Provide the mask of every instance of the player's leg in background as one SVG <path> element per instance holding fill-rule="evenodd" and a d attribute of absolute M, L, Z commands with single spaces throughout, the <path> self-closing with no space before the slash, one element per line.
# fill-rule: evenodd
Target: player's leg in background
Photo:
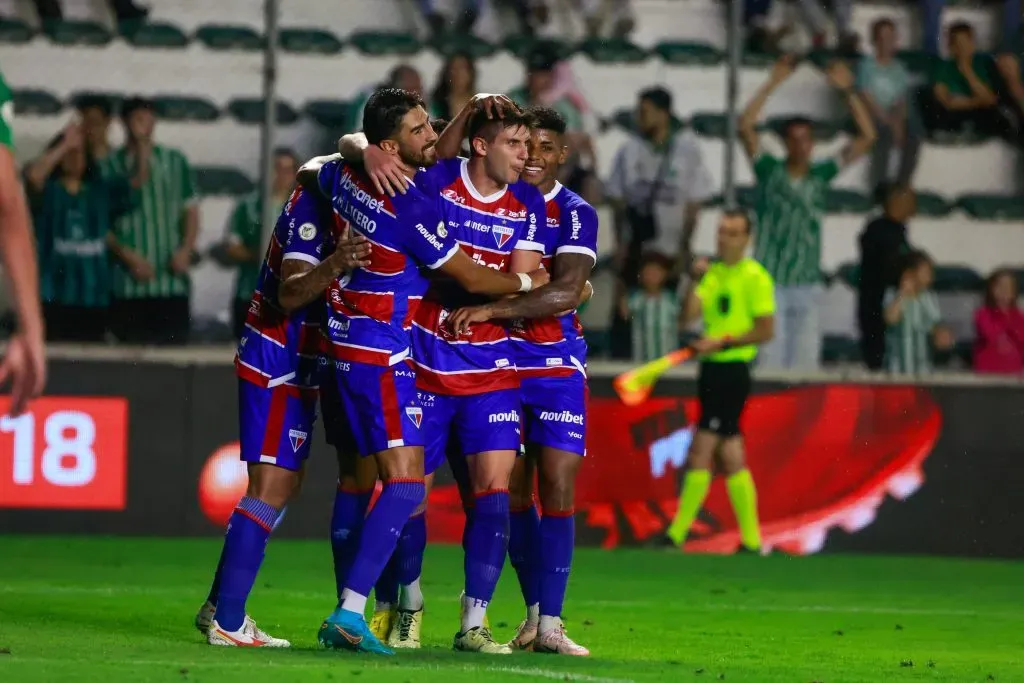
<path fill-rule="evenodd" d="M 337 597 L 339 602 L 361 538 L 364 520 L 372 497 L 377 479 L 376 462 L 371 458 L 362 458 L 357 455 L 352 447 L 336 446 L 339 469 L 339 479 L 331 519 L 331 542 Z"/>
<path fill-rule="evenodd" d="M 427 540 L 426 514 L 428 498 L 434 479 L 434 472 L 438 463 L 425 466 L 425 497 L 406 523 L 399 537 L 396 548 L 388 564 L 397 595 L 396 619 L 387 639 L 388 646 L 400 649 L 418 649 L 421 645 L 421 633 L 424 604 L 421 582 L 423 562 Z"/>
<path fill-rule="evenodd" d="M 521 454 L 517 459 L 511 475 L 509 491 L 510 501 L 510 530 L 508 551 L 509 559 L 517 575 L 526 610 L 526 615 L 510 645 L 517 649 L 531 649 L 536 635 L 540 617 L 540 517 L 534 497 L 537 447 L 530 447 L 525 454 Z M 527 422 L 525 418 L 522 422 L 522 429 L 527 431 Z M 524 413 L 529 409 L 524 404 Z"/>

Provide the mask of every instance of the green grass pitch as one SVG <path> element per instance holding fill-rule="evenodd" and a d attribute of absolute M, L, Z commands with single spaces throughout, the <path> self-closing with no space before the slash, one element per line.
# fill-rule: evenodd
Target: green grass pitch
<path fill-rule="evenodd" d="M 1024 586 L 1020 564 L 943 559 L 828 556 L 806 558 L 690 556 L 658 552 L 578 550 L 565 613 L 570 634 L 594 652 L 588 660 L 524 653 L 499 658 L 451 652 L 462 573 L 461 548 L 432 545 L 428 550 L 423 583 L 427 600 L 422 651 L 384 658 L 317 650 L 314 642 L 318 624 L 333 606 L 333 583 L 327 542 L 273 541 L 248 608 L 263 628 L 294 643 L 291 651 L 233 650 L 208 647 L 191 622 L 205 596 L 220 540 L 0 537 L 0 682 L 118 683 L 123 682 L 226 683 L 348 681 L 478 683 L 537 680 L 607 683 L 684 681 L 870 683 L 909 681 L 1024 681 Z M 509 638 L 523 611 L 514 573 L 507 567 L 489 613 L 498 638 Z"/>

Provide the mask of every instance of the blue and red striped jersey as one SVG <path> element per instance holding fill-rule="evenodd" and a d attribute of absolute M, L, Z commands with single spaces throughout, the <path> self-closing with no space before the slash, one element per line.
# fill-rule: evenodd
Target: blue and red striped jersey
<path fill-rule="evenodd" d="M 296 189 L 284 207 L 275 225 L 260 272 L 258 283 L 251 301 L 235 360 L 238 377 L 263 386 L 290 384 L 309 389 L 317 385 L 316 365 L 320 342 L 319 328 L 323 315 L 323 298 L 288 315 L 277 304 L 282 262 L 295 258 L 315 265 L 334 248 L 333 219 L 330 204 L 301 189 Z"/>
<path fill-rule="evenodd" d="M 540 376 L 565 376 L 577 371 L 583 372 L 586 359 L 586 347 L 580 322 L 574 311 L 557 317 L 517 320 L 511 326 L 515 362 L 521 377 Z M 554 257 L 560 254 L 574 253 L 588 256 L 596 262 L 598 219 L 595 209 L 574 192 L 556 182 L 555 188 L 544 197 L 546 204 L 546 223 L 538 230 L 535 241 L 543 245 L 542 265 L 550 271 Z"/>
<path fill-rule="evenodd" d="M 406 359 L 410 353 L 410 329 L 413 317 L 429 284 L 424 272 L 439 268 L 458 252 L 455 238 L 440 220 L 435 197 L 424 194 L 413 184 L 406 193 L 392 197 L 377 193 L 362 166 L 338 158 L 324 163 L 318 174 L 318 185 L 323 195 L 329 198 L 340 226 L 349 226 L 352 233 L 364 236 L 371 243 L 370 264 L 334 281 L 328 291 L 327 322 L 324 328 L 328 352 L 334 359 L 389 366 Z"/>
<path fill-rule="evenodd" d="M 468 333 L 455 340 L 444 323 L 451 310 L 484 302 L 485 298 L 468 294 L 455 281 L 440 275 L 435 277 L 415 317 L 412 333 L 413 359 L 417 367 L 417 382 L 420 389 L 446 395 L 468 395 L 519 387 L 507 329 L 501 320 L 474 324 Z M 469 180 L 467 159 L 441 160 L 434 166 L 418 174 L 416 180 L 421 189 L 436 193 L 437 205 L 447 230 L 465 253 L 479 264 L 507 273 L 514 248 L 541 251 L 543 246 L 533 241 L 534 235 L 544 219 L 544 199 L 535 187 L 519 181 L 489 196 L 482 196 Z"/>

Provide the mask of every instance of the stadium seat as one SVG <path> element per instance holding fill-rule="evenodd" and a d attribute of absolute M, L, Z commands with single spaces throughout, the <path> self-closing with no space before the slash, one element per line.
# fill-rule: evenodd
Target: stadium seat
<path fill-rule="evenodd" d="M 978 194 L 961 196 L 956 202 L 957 206 L 974 218 L 980 220 L 1019 221 L 1024 220 L 1024 199 L 1014 197 Z"/>
<path fill-rule="evenodd" d="M 936 292 L 981 292 L 984 287 L 984 279 L 975 271 L 969 267 L 960 265 L 939 264 L 935 266 L 935 274 L 933 288 Z"/>
<path fill-rule="evenodd" d="M 725 137 L 727 125 L 727 114 L 706 112 L 699 112 L 693 114 L 690 120 L 690 125 L 695 133 L 699 136 L 720 139 Z"/>
<path fill-rule="evenodd" d="M 239 122 L 247 124 L 261 124 L 265 121 L 264 110 L 264 101 L 259 98 L 237 98 L 228 103 L 228 110 Z M 280 101 L 276 102 L 276 123 L 287 125 L 296 122 L 300 116 L 287 102 Z"/>
<path fill-rule="evenodd" d="M 757 68 L 762 69 L 770 67 L 778 59 L 779 55 L 769 53 L 749 51 L 744 51 L 742 57 L 742 66 L 750 68 Z"/>
<path fill-rule="evenodd" d="M 579 51 L 587 56 L 593 62 L 599 64 L 633 64 L 645 61 L 649 55 L 645 49 L 625 39 L 589 39 L 580 44 Z"/>
<path fill-rule="evenodd" d="M 460 34 L 456 35 L 449 35 L 438 41 L 431 41 L 431 48 L 445 57 L 455 54 L 467 54 L 476 59 L 489 58 L 498 51 L 498 47 L 484 39 L 471 34 Z"/>
<path fill-rule="evenodd" d="M 413 35 L 409 33 L 386 31 L 356 31 L 349 38 L 349 42 L 364 54 L 373 56 L 394 55 L 401 55 L 406 56 L 416 54 L 422 47 L 420 41 Z"/>
<path fill-rule="evenodd" d="M 835 122 L 810 118 L 812 130 L 815 140 L 819 142 L 827 142 L 832 140 L 839 134 L 841 126 Z M 763 124 L 762 128 L 773 132 L 780 136 L 785 126 L 793 117 L 793 115 L 770 116 Z"/>
<path fill-rule="evenodd" d="M 616 112 L 605 121 L 606 125 L 618 127 L 630 132 L 635 132 L 636 128 L 636 119 L 634 109 L 623 109 Z"/>
<path fill-rule="evenodd" d="M 521 60 L 526 57 L 535 49 L 542 46 L 552 50 L 564 59 L 573 53 L 573 48 L 566 42 L 549 38 L 540 39 L 523 34 L 512 34 L 503 41 L 503 48 Z"/>
<path fill-rule="evenodd" d="M 333 34 L 325 30 L 313 28 L 284 28 L 279 32 L 279 44 L 282 50 L 293 53 L 329 55 L 334 55 L 340 53 L 343 47 L 342 41 Z"/>
<path fill-rule="evenodd" d="M 112 110 L 116 113 L 125 98 L 124 94 L 120 93 L 93 91 L 81 91 L 71 95 L 68 101 L 73 107 L 78 107 L 80 102 L 85 99 L 102 98 L 106 100 L 110 105 Z"/>
<path fill-rule="evenodd" d="M 860 362 L 861 358 L 860 346 L 858 340 L 852 337 L 841 335 L 825 335 L 822 340 L 822 363 L 827 364 Z"/>
<path fill-rule="evenodd" d="M 313 100 L 306 103 L 303 109 L 304 114 L 321 126 L 331 129 L 342 129 L 348 125 L 351 107 L 351 102 L 336 100 Z"/>
<path fill-rule="evenodd" d="M 239 25 L 210 24 L 199 27 L 196 31 L 195 38 L 212 50 L 229 50 L 254 51 L 263 49 L 264 43 L 263 37 L 254 30 L 248 27 Z"/>
<path fill-rule="evenodd" d="M 37 89 L 19 89 L 12 91 L 15 113 L 19 115 L 28 115 L 47 116 L 59 113 L 63 108 L 63 103 L 54 95 L 46 91 Z"/>
<path fill-rule="evenodd" d="M 917 202 L 917 211 L 919 215 L 930 217 L 946 217 L 952 210 L 952 205 L 943 197 L 935 193 L 922 191 L 916 192 Z"/>
<path fill-rule="evenodd" d="M 23 44 L 29 42 L 35 35 L 35 31 L 28 23 L 16 18 L 0 18 L 0 43 L 13 44 Z"/>
<path fill-rule="evenodd" d="M 870 197 L 865 194 L 849 189 L 843 189 L 833 188 L 828 190 L 827 199 L 827 209 L 829 213 L 842 213 L 865 214 L 872 210 L 874 203 Z"/>
<path fill-rule="evenodd" d="M 194 168 L 197 190 L 201 196 L 236 196 L 244 194 L 253 190 L 255 186 L 254 182 L 235 168 L 209 166 Z"/>
<path fill-rule="evenodd" d="M 168 23 L 146 23 L 126 32 L 125 37 L 133 46 L 141 48 L 151 48 L 178 49 L 186 47 L 189 43 L 189 37 L 177 27 Z"/>
<path fill-rule="evenodd" d="M 851 262 L 847 262 L 840 265 L 835 273 L 834 277 L 847 285 L 855 290 L 859 287 L 860 269 L 859 264 Z"/>
<path fill-rule="evenodd" d="M 723 53 L 711 44 L 695 42 L 665 41 L 658 44 L 653 48 L 653 52 L 665 62 L 669 64 L 683 66 L 714 66 L 720 64 L 724 58 Z"/>
<path fill-rule="evenodd" d="M 53 43 L 64 46 L 90 46 L 95 47 L 104 46 L 111 42 L 113 37 L 110 31 L 100 23 L 91 21 L 63 20 L 65 21 L 51 21 L 45 22 L 43 30 Z"/>
<path fill-rule="evenodd" d="M 216 106 L 211 102 L 202 98 L 169 95 L 165 96 L 158 96 L 153 98 L 157 113 L 160 118 L 172 121 L 184 121 L 207 122 L 214 121 L 219 118 L 220 113 Z"/>

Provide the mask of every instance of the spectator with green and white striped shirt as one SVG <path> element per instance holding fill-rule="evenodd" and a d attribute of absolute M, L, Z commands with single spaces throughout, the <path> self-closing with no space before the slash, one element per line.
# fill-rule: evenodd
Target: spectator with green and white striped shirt
<path fill-rule="evenodd" d="M 649 251 L 642 256 L 639 268 L 639 287 L 623 295 L 619 303 L 619 312 L 623 319 L 631 320 L 632 348 L 632 360 L 638 363 L 654 360 L 678 348 L 679 344 L 682 310 L 680 300 L 675 290 L 668 285 L 674 264 L 674 260 L 659 252 Z"/>
<path fill-rule="evenodd" d="M 928 255 L 919 250 L 908 254 L 902 270 L 898 289 L 891 288 L 886 292 L 884 300 L 884 317 L 887 325 L 886 338 L 886 366 L 891 373 L 920 375 L 932 372 L 932 350 L 944 351 L 951 349 L 955 341 L 950 331 L 942 324 L 937 298 L 930 288 L 934 277 L 934 266 Z"/>
<path fill-rule="evenodd" d="M 768 154 L 762 149 L 757 124 L 762 109 L 770 96 L 795 70 L 798 62 L 788 54 L 778 60 L 767 83 L 759 90 L 743 112 L 739 127 L 744 149 L 752 163 L 757 181 L 757 217 L 754 256 L 768 271 L 776 283 L 776 323 L 774 340 L 762 347 L 759 363 L 766 367 L 814 369 L 819 365 L 822 333 L 820 327 L 822 232 L 828 189 L 838 174 L 870 149 L 875 139 L 875 131 L 869 112 L 854 90 L 854 76 L 846 65 L 837 61 L 827 68 L 828 81 L 843 93 L 857 127 L 857 137 L 835 158 L 819 161 L 813 160 L 814 139 L 811 121 L 800 117 L 789 120 L 783 132 L 786 154 L 784 159 Z"/>
<path fill-rule="evenodd" d="M 112 275 L 111 329 L 120 341 L 140 344 L 182 344 L 188 341 L 190 322 L 190 281 L 188 271 L 192 264 L 198 228 L 198 200 L 191 168 L 185 156 L 178 150 L 156 144 L 153 138 L 156 119 L 152 103 L 139 97 L 125 101 L 121 115 L 127 134 L 127 144 L 100 162 L 105 178 L 128 177 L 139 193 L 139 202 L 136 209 L 120 218 L 115 224 L 112 251 L 117 263 Z"/>

